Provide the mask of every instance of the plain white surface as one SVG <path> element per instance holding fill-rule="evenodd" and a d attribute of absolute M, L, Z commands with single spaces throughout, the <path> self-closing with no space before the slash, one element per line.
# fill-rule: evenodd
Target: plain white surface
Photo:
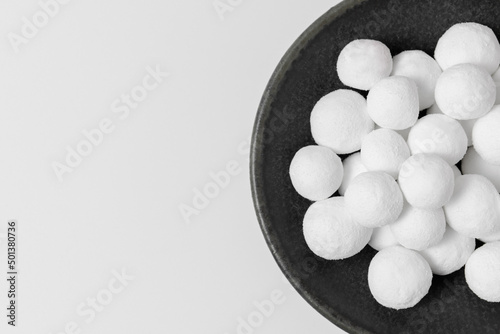
<path fill-rule="evenodd" d="M 253 302 L 273 298 L 277 301 L 262 321 L 254 314 L 253 322 L 260 324 L 247 333 L 343 333 L 310 307 L 284 280 L 265 243 L 257 222 L 251 200 L 248 172 L 249 139 L 259 101 L 269 77 L 283 54 L 303 30 L 339 0 L 302 1 L 224 0 L 233 9 L 220 18 L 211 1 L 149 0 L 68 1 L 35 36 L 26 40 L 17 54 L 9 41 L 9 33 L 21 34 L 24 16 L 30 20 L 41 10 L 36 0 L 14 1 L 0 2 L 0 89 L 0 204 L 0 262 L 6 263 L 5 232 L 8 219 L 17 219 L 19 223 L 19 266 L 18 327 L 7 326 L 3 310 L 0 333 L 168 333 L 185 334 L 200 333 L 229 334 L 238 333 L 238 318 L 248 319 L 258 309 Z M 96 129 L 102 121 L 111 128 L 72 171 L 63 174 L 61 183 L 53 169 L 54 161 L 64 165 L 68 147 L 76 150 L 85 138 L 82 131 Z M 196 189 L 201 190 L 212 181 L 210 174 L 224 170 L 228 163 L 233 173 L 229 181 L 194 215 L 187 222 L 178 210 L 183 204 L 191 206 Z M 140 93 L 143 81 L 154 87 L 138 105 L 127 109 L 120 99 L 123 94 Z M 157 86 L 148 74 L 156 69 L 170 74 L 160 78 Z M 1 304 L 6 306 L 6 282 L 2 279 L 0 285 Z M 115 279 L 123 270 L 128 277 L 123 283 Z M 96 311 L 91 311 L 92 298 L 97 300 Z"/>

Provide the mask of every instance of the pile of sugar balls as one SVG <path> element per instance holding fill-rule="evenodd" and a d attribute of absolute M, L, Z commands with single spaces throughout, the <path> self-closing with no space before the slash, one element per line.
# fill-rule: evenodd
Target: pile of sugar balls
<path fill-rule="evenodd" d="M 314 107 L 310 116 L 311 132 L 316 144 L 300 149 L 292 159 L 289 171 L 292 184 L 300 195 L 312 201 L 303 219 L 303 233 L 308 247 L 318 256 L 328 260 L 341 260 L 357 254 L 368 244 L 379 252 L 372 259 L 368 272 L 369 288 L 376 301 L 388 308 L 401 309 L 413 307 L 428 293 L 433 275 L 447 275 L 465 267 L 466 282 L 475 295 L 489 302 L 500 302 L 500 93 L 500 44 L 491 28 L 475 23 L 461 23 L 451 27 L 438 41 L 433 58 L 421 50 L 405 51 L 393 57 L 388 47 L 379 41 L 364 39 L 352 41 L 340 53 L 337 64 L 338 77 L 345 86 L 368 92 L 367 99 L 352 89 L 338 89 L 321 98 Z M 476 250 L 476 238 L 486 243 Z"/>

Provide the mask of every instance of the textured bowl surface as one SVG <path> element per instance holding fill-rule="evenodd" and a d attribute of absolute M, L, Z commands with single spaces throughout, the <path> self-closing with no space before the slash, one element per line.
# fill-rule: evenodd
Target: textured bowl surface
<path fill-rule="evenodd" d="M 461 22 L 478 22 L 491 27 L 500 37 L 500 0 L 347 0 L 327 12 L 302 34 L 285 55 L 275 71 L 264 94 L 256 119 L 253 135 L 250 166 L 253 197 L 258 219 L 269 247 L 279 266 L 300 294 L 317 310 L 336 325 L 351 333 L 495 333 L 500 334 L 500 303 L 488 303 L 475 296 L 466 285 L 463 269 L 448 276 L 434 276 L 430 293 L 414 308 L 397 311 L 382 307 L 371 296 L 367 282 L 368 265 L 376 252 L 368 246 L 358 255 L 344 261 L 326 261 L 316 257 L 308 248 L 302 235 L 302 219 L 310 203 L 295 192 L 288 175 L 288 168 L 294 153 L 302 147 L 314 143 L 310 131 L 309 117 L 314 104 L 324 95 L 336 89 L 345 88 L 340 82 L 336 73 L 336 60 L 343 47 L 353 39 L 370 38 L 382 41 L 390 48 L 393 55 L 405 50 L 420 49 L 431 55 L 440 36 L 452 25 Z"/>

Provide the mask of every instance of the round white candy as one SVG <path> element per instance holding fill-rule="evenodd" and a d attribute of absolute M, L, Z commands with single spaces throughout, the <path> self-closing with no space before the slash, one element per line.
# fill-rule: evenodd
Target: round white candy
<path fill-rule="evenodd" d="M 390 51 L 385 44 L 375 40 L 362 39 L 355 40 L 346 45 L 339 55 L 337 63 L 337 70 L 339 78 L 344 85 L 361 90 L 369 90 L 379 81 L 384 78 L 389 76 L 392 70 L 393 63 Z"/>
<path fill-rule="evenodd" d="M 408 138 L 408 145 L 412 154 L 423 153 L 432 153 L 438 155 L 451 165 L 458 163 L 462 159 L 466 152 L 467 148 L 467 137 L 463 128 L 459 122 L 445 115 L 438 114 L 424 116 L 418 120 L 414 127 L 411 128 Z"/>
<path fill-rule="evenodd" d="M 474 251 L 474 252 L 470 257 L 465 268 L 465 275 L 468 286 L 478 297 L 489 302 L 500 302 L 500 242 L 486 244 Z"/>
<path fill-rule="evenodd" d="M 436 102 L 443 113 L 458 120 L 465 120 L 478 118 L 486 114 L 493 106 L 496 100 L 496 86 L 491 76 L 483 68 L 470 64 L 460 64 L 449 68 L 442 73 L 437 82 L 435 93 Z"/>
<path fill-rule="evenodd" d="M 403 211 L 399 217 L 394 223 L 390 225 L 392 231 L 397 241 L 403 246 L 409 249 L 422 250 L 435 245 L 441 240 L 445 232 L 446 226 L 445 216 L 442 208 L 428 210 L 415 208 L 407 203 L 406 202 Z"/>
<path fill-rule="evenodd" d="M 495 104 L 500 104 L 500 67 L 493 73 L 492 78 L 495 83 L 497 91 Z"/>
<path fill-rule="evenodd" d="M 373 121 L 381 127 L 396 130 L 403 130 L 414 125 L 418 117 L 419 111 L 418 88 L 414 81 L 408 78 L 400 76 L 393 76 L 380 80 L 370 91 L 367 98 L 368 112 Z"/>
<path fill-rule="evenodd" d="M 326 200 L 315 202 L 308 209 L 305 214 L 303 222 L 303 231 L 306 242 L 309 248 L 318 256 L 328 260 L 337 260 L 350 257 L 361 251 L 367 244 L 370 239 L 373 230 L 355 223 L 345 209 L 345 202 L 344 197 L 333 197 Z"/>
<path fill-rule="evenodd" d="M 389 224 L 381 227 L 375 228 L 373 232 L 372 236 L 368 244 L 373 248 L 378 251 L 393 246 L 399 245 L 398 241 L 397 241 L 392 232 Z"/>
<path fill-rule="evenodd" d="M 374 124 L 367 112 L 367 103 L 363 96 L 356 92 L 350 90 L 340 89 L 328 94 L 320 99 L 313 108 L 310 119 L 312 135 L 317 144 L 331 148 L 335 153 L 342 154 L 346 154 L 354 152 L 360 149 L 362 138 L 373 130 Z"/>
<path fill-rule="evenodd" d="M 370 290 L 377 302 L 386 307 L 396 309 L 405 309 L 415 306 L 429 291 L 432 281 L 432 274 L 430 266 L 422 256 L 416 252 L 400 246 L 393 246 L 382 250 L 375 255 L 370 264 L 368 272 L 368 282 Z"/>
<path fill-rule="evenodd" d="M 455 190 L 453 195 L 449 202 L 444 206 L 445 213 L 448 224 L 456 231 L 466 236 L 474 238 L 481 238 L 489 235 L 500 229 L 500 196 L 493 185 L 488 179 L 480 175 L 471 174 L 458 177 L 455 181 Z"/>
<path fill-rule="evenodd" d="M 459 122 L 462 126 L 467 136 L 468 142 L 468 146 L 472 146 L 473 142 L 472 141 L 472 130 L 474 125 L 477 120 L 478 119 L 473 119 L 469 120 L 459 120 Z M 433 104 L 427 111 L 427 115 L 434 114 L 443 114 L 442 112 L 437 105 L 438 104 Z"/>
<path fill-rule="evenodd" d="M 497 70 L 500 63 L 500 46 L 497 38 L 495 34 L 489 27 L 476 23 L 461 23 L 455 25 L 448 29 L 438 41 L 435 51 L 435 58 L 443 70 L 458 64 L 469 63 L 484 67 L 486 71 L 490 74 Z"/>
<path fill-rule="evenodd" d="M 403 208 L 403 196 L 396 181 L 388 174 L 381 172 L 367 172 L 359 175 L 353 179 L 345 194 L 346 208 L 354 220 L 359 224 L 370 228 L 379 227 L 394 222 L 400 214 Z"/>
<path fill-rule="evenodd" d="M 331 149 L 320 146 L 311 145 L 300 149 L 294 156 L 290 165 L 289 172 L 292 184 L 297 192 L 302 196 L 313 201 L 322 200 L 327 198 L 334 194 L 338 189 L 342 181 L 343 173 L 343 166 L 341 160 Z"/>
<path fill-rule="evenodd" d="M 381 128 L 373 131 L 363 139 L 361 147 L 361 160 L 364 166 L 370 171 L 380 171 L 385 172 L 396 179 L 403 162 L 410 157 L 410 151 L 407 144 L 401 135 L 393 130 Z"/>
<path fill-rule="evenodd" d="M 500 105 L 497 105 L 486 115 L 477 120 L 473 129 L 473 137 L 474 147 L 480 156 L 486 161 L 492 164 L 500 166 Z"/>
<path fill-rule="evenodd" d="M 417 208 L 428 209 L 438 209 L 448 202 L 453 193 L 455 176 L 452 169 L 449 164 L 440 157 L 434 154 L 420 153 L 412 156 L 403 163 L 399 175 L 399 184 L 404 195 L 409 204 Z"/>
<path fill-rule="evenodd" d="M 344 173 L 342 183 L 339 189 L 339 194 L 343 196 L 350 183 L 356 176 L 360 174 L 368 171 L 361 161 L 360 152 L 357 152 L 344 159 L 343 163 Z"/>
<path fill-rule="evenodd" d="M 462 170 L 464 174 L 477 174 L 482 175 L 489 179 L 494 185 L 498 192 L 500 192 L 500 166 L 491 164 L 485 161 L 476 151 L 474 147 L 470 147 L 467 152 L 461 164 Z"/>
<path fill-rule="evenodd" d="M 414 80 L 418 88 L 419 104 L 419 111 L 430 107 L 435 101 L 434 93 L 436 84 L 437 81 L 442 72 L 440 67 L 435 60 L 424 52 L 419 50 L 414 50 L 410 51 L 405 51 L 397 55 L 393 59 L 393 68 L 391 76 L 404 76 Z"/>
<path fill-rule="evenodd" d="M 475 248 L 475 239 L 464 236 L 458 233 L 448 226 L 447 226 L 446 231 L 441 241 L 436 245 L 422 251 L 420 253 L 428 262 L 434 274 L 441 275 L 448 275 L 458 270 L 464 266 Z"/>

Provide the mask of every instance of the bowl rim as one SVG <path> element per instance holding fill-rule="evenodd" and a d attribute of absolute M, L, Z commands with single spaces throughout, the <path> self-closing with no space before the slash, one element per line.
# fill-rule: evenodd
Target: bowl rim
<path fill-rule="evenodd" d="M 348 332 L 365 333 L 372 333 L 353 323 L 345 317 L 341 315 L 335 310 L 329 308 L 317 302 L 314 297 L 300 286 L 299 282 L 288 270 L 289 262 L 281 255 L 279 242 L 272 228 L 266 223 L 268 214 L 266 205 L 263 199 L 264 196 L 262 186 L 263 179 L 258 173 L 258 167 L 264 162 L 258 157 L 264 145 L 259 144 L 260 137 L 257 133 L 261 130 L 267 116 L 272 108 L 272 104 L 274 99 L 277 94 L 280 83 L 292 66 L 294 61 L 308 42 L 320 32 L 324 25 L 328 24 L 349 10 L 368 0 L 344 0 L 331 8 L 311 24 L 295 41 L 289 48 L 281 59 L 273 73 L 265 89 L 259 105 L 252 133 L 250 152 L 250 176 L 251 190 L 254 207 L 260 227 L 266 242 L 273 256 L 279 267 L 287 279 L 298 293 L 317 311 L 334 324 L 343 330 Z"/>

